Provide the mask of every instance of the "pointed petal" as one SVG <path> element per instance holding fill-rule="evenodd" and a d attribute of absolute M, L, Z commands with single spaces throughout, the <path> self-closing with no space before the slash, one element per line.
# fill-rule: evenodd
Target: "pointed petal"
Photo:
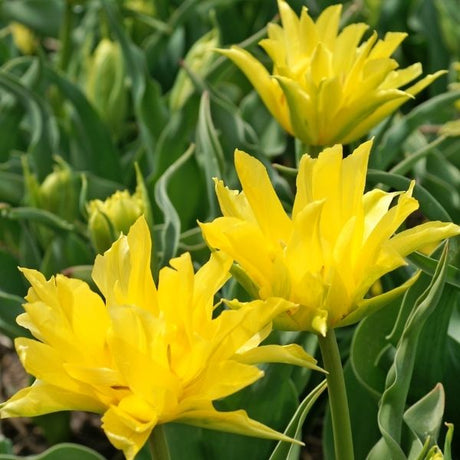
<path fill-rule="evenodd" d="M 287 132 L 292 132 L 288 116 L 287 109 L 283 103 L 284 98 L 281 90 L 277 82 L 271 78 L 270 74 L 261 63 L 245 50 L 235 46 L 227 50 L 220 49 L 219 52 L 232 60 L 246 76 L 254 87 L 268 109 Z"/>
<path fill-rule="evenodd" d="M 290 231 L 291 222 L 274 190 L 267 172 L 263 164 L 253 157 L 242 151 L 236 149 L 235 154 L 235 166 L 240 181 L 246 197 L 253 211 L 258 223 L 264 234 L 268 236 L 273 242 L 277 242 L 281 240 L 286 241 Z"/>
<path fill-rule="evenodd" d="M 60 411 L 75 410 L 79 410 L 100 413 L 104 411 L 104 405 L 95 398 L 88 395 L 75 392 L 44 382 L 36 380 L 32 386 L 23 389 L 19 391 L 7 401 L 0 405 L 0 414 L 1 418 L 14 417 L 31 417 Z"/>
<path fill-rule="evenodd" d="M 150 267 L 151 249 L 151 240 L 149 230 L 145 219 L 141 216 L 132 226 L 127 236 L 121 236 L 103 256 L 99 255 L 96 258 L 92 276 L 105 298 L 107 305 L 136 305 L 150 311 L 157 311 L 156 289 L 153 280 Z"/>
<path fill-rule="evenodd" d="M 389 243 L 391 247 L 403 257 L 426 246 L 439 242 L 444 239 L 452 237 L 460 234 L 460 227 L 452 223 L 446 223 L 437 221 L 425 223 L 401 232 L 392 237 Z"/>
<path fill-rule="evenodd" d="M 254 364 L 265 362 L 280 363 L 290 364 L 313 369 L 320 371 L 324 371 L 315 364 L 318 362 L 301 347 L 295 344 L 281 346 L 279 345 L 268 345 L 262 346 L 237 354 L 237 358 L 241 363 Z"/>
<path fill-rule="evenodd" d="M 121 408 L 116 406 L 111 406 L 107 411 L 102 418 L 102 428 L 113 446 L 120 450 L 122 450 L 127 460 L 132 460 L 147 441 L 158 420 L 153 419 L 146 421 L 142 421 L 137 419 Z"/>
<path fill-rule="evenodd" d="M 334 327 L 341 327 L 348 326 L 357 322 L 363 318 L 377 311 L 407 291 L 415 282 L 418 278 L 420 272 L 419 272 L 401 285 L 380 295 L 367 299 L 365 299 L 359 302 L 356 309 L 334 325 Z"/>
<path fill-rule="evenodd" d="M 263 424 L 249 418 L 246 412 L 242 410 L 227 412 L 217 412 L 212 406 L 207 408 L 191 410 L 182 414 L 177 421 L 204 428 L 218 430 L 249 436 L 253 436 L 261 438 L 279 440 L 301 444 L 302 443 L 272 429 Z"/>

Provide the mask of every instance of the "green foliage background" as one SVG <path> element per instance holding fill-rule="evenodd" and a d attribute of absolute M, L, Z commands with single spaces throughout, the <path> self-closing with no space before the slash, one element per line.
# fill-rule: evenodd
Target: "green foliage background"
<path fill-rule="evenodd" d="M 239 69 L 212 49 L 240 43 L 268 62 L 257 43 L 264 35 L 264 26 L 277 15 L 275 0 L 2 0 L 0 8 L 0 331 L 10 339 L 26 333 L 15 322 L 27 288 L 16 266 L 35 267 L 48 276 L 60 271 L 90 281 L 91 265 L 96 254 L 87 229 L 87 201 L 106 198 L 116 191 L 141 187 L 151 215 L 151 229 L 154 236 L 154 272 L 172 257 L 188 249 L 198 265 L 209 256 L 196 223 L 219 215 L 211 178 L 216 176 L 237 188 L 232 151 L 240 147 L 265 162 L 279 195 L 289 204 L 293 195 L 292 180 L 271 167 L 271 162 L 294 166 L 295 145 L 271 117 Z M 346 372 L 357 458 L 388 458 L 379 449 L 384 438 L 396 441 L 390 458 L 431 458 L 430 450 L 436 443 L 443 447 L 445 459 L 460 457 L 460 443 L 442 423 L 453 422 L 460 433 L 460 334 L 458 242 L 452 241 L 448 258 L 435 275 L 437 260 L 418 254 L 411 257 L 411 265 L 381 280 L 386 290 L 397 285 L 418 267 L 425 272 L 405 297 L 353 327 L 338 331 Z M 414 219 L 451 220 L 460 224 L 460 136 L 445 135 L 442 125 L 459 117 L 455 103 L 460 97 L 454 63 L 460 60 L 460 14 L 456 0 L 369 0 L 344 3 L 344 23 L 366 21 L 382 35 L 389 31 L 407 31 L 409 36 L 395 55 L 401 67 L 421 61 L 426 74 L 446 68 L 450 72 L 370 133 L 375 139 L 367 185 L 406 189 L 411 178 L 418 180 L 415 195 L 421 203 L 421 212 Z M 266 378 L 218 405 L 222 408 L 245 408 L 252 417 L 283 431 L 291 420 L 291 432 L 308 440 L 321 435 L 325 458 L 334 459 L 324 395 L 318 390 L 305 399 L 295 417 L 299 404 L 320 382 L 320 376 L 287 366 L 275 365 L 266 367 Z M 299 450 L 264 441 L 176 425 L 167 426 L 173 459 L 299 458 Z M 56 430 L 56 426 L 68 423 L 64 414 L 55 414 L 39 422 L 54 447 L 36 459 L 74 458 L 85 459 L 102 458 L 76 445 L 57 444 L 68 440 L 68 430 Z M 314 354 L 316 339 L 306 334 L 277 333 L 270 340 L 301 343 Z M 313 18 L 333 1 L 293 0 L 288 2 L 297 12 L 306 4 Z M 0 442 L 0 458 L 14 458 L 14 446 L 7 438 Z M 25 24 L 31 33 L 25 49 L 13 24 Z M 103 40 L 111 45 L 99 62 L 95 56 Z M 378 409 L 399 407 L 404 407 L 404 414 L 387 413 Z M 235 283 L 227 287 L 226 295 L 234 297 L 240 288 Z M 391 373 L 396 372 L 397 391 L 391 390 Z M 431 420 L 430 427 L 420 427 L 419 420 Z M 400 435 L 392 433 L 395 423 L 401 425 Z M 142 451 L 138 460 L 148 460 L 149 454 Z"/>

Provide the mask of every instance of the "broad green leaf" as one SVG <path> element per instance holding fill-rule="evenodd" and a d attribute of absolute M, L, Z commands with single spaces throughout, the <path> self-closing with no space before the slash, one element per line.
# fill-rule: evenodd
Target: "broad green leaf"
<path fill-rule="evenodd" d="M 419 201 L 421 209 L 426 217 L 431 220 L 452 221 L 452 219 L 442 205 L 424 188 L 416 183 L 413 195 Z M 403 176 L 393 174 L 382 171 L 380 171 L 369 169 L 367 175 L 367 180 L 372 184 L 382 183 L 398 190 L 408 190 L 411 180 Z"/>
<path fill-rule="evenodd" d="M 427 121 L 434 118 L 456 100 L 460 98 L 460 91 L 451 91 L 434 97 L 414 108 L 409 114 L 398 120 L 394 124 L 387 132 L 382 142 L 378 147 L 373 156 L 378 158 L 378 169 L 387 169 L 390 164 L 397 158 L 401 151 L 401 147 L 409 135 L 418 127 Z"/>
<path fill-rule="evenodd" d="M 91 449 L 81 445 L 69 443 L 61 443 L 52 447 L 40 454 L 23 457 L 5 454 L 0 454 L 0 460 L 19 460 L 23 459 L 28 460 L 100 460 L 105 460 L 103 456 Z"/>
<path fill-rule="evenodd" d="M 350 364 L 356 378 L 361 385 L 376 399 L 380 397 L 384 389 L 387 368 L 381 362 L 384 352 L 390 344 L 387 337 L 393 326 L 396 316 L 401 304 L 400 298 L 375 313 L 363 319 L 358 325 L 354 333 L 350 353 Z"/>
<path fill-rule="evenodd" d="M 326 388 L 327 386 L 326 380 L 324 380 L 308 394 L 300 404 L 297 409 L 284 433 L 284 434 L 297 440 L 301 440 L 302 428 L 305 420 L 311 408 L 318 398 Z M 295 460 L 299 458 L 300 450 L 300 446 L 280 441 L 270 456 L 269 460 Z"/>
<path fill-rule="evenodd" d="M 8 0 L 0 2 L 0 19 L 19 22 L 29 27 L 43 36 L 48 36 L 57 37 L 62 17 L 63 9 L 63 2 L 58 0 Z"/>
<path fill-rule="evenodd" d="M 422 270 L 427 274 L 432 276 L 435 272 L 437 264 L 436 260 L 424 254 L 417 252 L 415 252 L 406 257 L 408 260 L 418 268 Z M 459 289 L 460 287 L 460 269 L 453 265 L 449 264 L 447 268 L 446 284 L 447 283 Z"/>
<path fill-rule="evenodd" d="M 50 82 L 56 85 L 64 96 L 72 105 L 74 109 L 73 118 L 73 125 L 74 129 L 71 140 L 78 146 L 78 154 L 72 160 L 73 165 L 77 169 L 89 170 L 102 177 L 111 180 L 119 180 L 121 177 L 121 168 L 119 154 L 111 140 L 109 128 L 102 121 L 97 111 L 93 108 L 80 89 L 69 80 L 65 78 L 51 67 L 46 65 L 45 73 Z"/>
<path fill-rule="evenodd" d="M 445 400 L 444 390 L 442 384 L 437 384 L 434 389 L 406 410 L 403 417 L 406 423 L 414 435 L 419 441 L 421 447 L 428 441 L 431 446 L 436 442 L 441 426 L 444 412 Z"/>
<path fill-rule="evenodd" d="M 378 417 L 379 427 L 383 437 L 369 454 L 369 459 L 391 458 L 395 460 L 405 460 L 406 456 L 400 446 L 404 411 L 415 362 L 415 352 L 421 331 L 426 321 L 437 305 L 441 297 L 447 271 L 447 244 L 446 244 L 435 274 L 430 285 L 417 300 L 412 311 L 409 316 L 396 350 L 393 364 L 387 375 L 386 387 L 381 399 Z"/>

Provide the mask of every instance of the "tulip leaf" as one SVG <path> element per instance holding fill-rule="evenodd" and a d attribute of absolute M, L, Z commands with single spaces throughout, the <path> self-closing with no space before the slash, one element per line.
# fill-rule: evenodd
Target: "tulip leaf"
<path fill-rule="evenodd" d="M 297 409 L 284 433 L 285 435 L 301 441 L 301 437 L 303 424 L 311 408 L 318 398 L 326 388 L 327 386 L 326 380 L 323 380 L 320 384 L 315 387 L 304 399 L 300 404 Z M 275 448 L 270 457 L 269 460 L 295 460 L 299 458 L 300 446 L 281 441 L 280 440 Z"/>
<path fill-rule="evenodd" d="M 441 426 L 444 412 L 445 402 L 445 394 L 442 384 L 437 384 L 434 389 L 410 407 L 404 414 L 403 418 L 406 423 L 416 438 L 420 441 L 421 446 L 429 439 L 432 446 L 437 439 Z"/>
<path fill-rule="evenodd" d="M 447 246 L 446 244 L 435 274 L 429 286 L 418 298 L 408 317 L 400 339 L 397 346 L 393 363 L 387 375 L 385 390 L 380 401 L 380 406 L 378 414 L 378 422 L 382 437 L 369 454 L 369 459 L 391 458 L 395 460 L 405 460 L 406 456 L 400 446 L 404 410 L 415 363 L 415 355 L 414 351 L 417 347 L 418 340 L 422 329 L 426 321 L 436 307 L 441 297 L 447 272 Z"/>
<path fill-rule="evenodd" d="M 58 136 L 56 122 L 48 106 L 42 98 L 25 84 L 13 76 L 5 72 L 0 72 L 0 87 L 8 91 L 16 97 L 20 103 L 26 110 L 29 117 L 31 132 L 28 147 L 28 151 L 31 155 L 33 159 L 34 169 L 41 180 L 52 169 L 52 155 L 58 153 L 57 148 L 57 142 Z M 38 73 L 40 69 L 39 61 L 35 59 L 32 62 L 28 72 L 34 73 Z"/>
<path fill-rule="evenodd" d="M 22 459 L 31 460 L 60 460 L 64 459 L 69 460 L 105 460 L 103 456 L 93 450 L 81 445 L 70 443 L 62 443 L 53 446 L 41 454 L 24 457 L 14 455 L 0 454 L 0 460 L 18 460 Z"/>
<path fill-rule="evenodd" d="M 2 1 L 0 4 L 0 17 L 4 20 L 16 21 L 25 25 L 45 36 L 50 36 L 57 37 L 62 19 L 63 11 L 63 3 L 58 0 L 17 0 L 13 1 Z"/>
<path fill-rule="evenodd" d="M 206 188 L 209 206 L 209 215 L 214 217 L 217 213 L 217 204 L 216 195 L 214 191 L 214 184 L 211 178 L 222 178 L 223 174 L 224 160 L 223 152 L 211 116 L 209 100 L 209 94 L 204 92 L 201 99 L 199 111 L 199 116 L 196 134 L 196 149 L 197 161 L 205 175 L 206 179 Z"/>
<path fill-rule="evenodd" d="M 440 113 L 447 107 L 460 98 L 460 90 L 456 91 L 452 91 L 438 95 L 419 105 L 415 108 L 407 115 L 393 124 L 393 125 L 387 132 L 382 142 L 375 153 L 374 158 L 378 158 L 378 169 L 387 169 L 389 166 L 401 152 L 401 147 L 412 132 L 428 120 L 432 121 L 433 117 Z"/>
<path fill-rule="evenodd" d="M 79 145 L 78 152 L 73 158 L 74 164 L 77 169 L 89 170 L 98 175 L 110 180 L 119 180 L 121 176 L 121 167 L 119 159 L 119 155 L 112 141 L 108 127 L 104 124 L 96 110 L 92 106 L 78 87 L 69 80 L 64 78 L 50 66 L 46 66 L 45 70 L 47 78 L 58 87 L 61 92 L 72 105 L 75 110 L 73 117 L 73 127 L 74 131 L 71 140 Z"/>
<path fill-rule="evenodd" d="M 428 256 L 418 252 L 415 252 L 407 256 L 407 259 L 418 268 L 427 274 L 432 276 L 435 272 L 437 264 L 436 260 Z M 450 264 L 447 267 L 447 271 L 446 282 L 452 286 L 460 289 L 460 269 Z"/>
<path fill-rule="evenodd" d="M 379 359 L 382 355 L 382 350 L 388 346 L 388 341 L 387 336 L 392 329 L 395 319 L 397 313 L 400 308 L 401 300 L 397 299 L 382 309 L 373 314 L 366 317 L 359 323 L 353 336 L 350 353 L 350 362 L 355 376 L 359 383 L 375 398 L 379 398 L 384 390 L 386 373 L 387 369 L 379 365 Z"/>
<path fill-rule="evenodd" d="M 0 289 L 0 332 L 13 339 L 15 337 L 27 335 L 26 331 L 16 323 L 16 317 L 24 311 L 22 305 L 24 302 L 23 298 L 8 293 Z"/>
<path fill-rule="evenodd" d="M 13 220 L 21 220 L 29 222 L 34 222 L 42 224 L 59 231 L 70 231 L 74 229 L 74 226 L 65 220 L 50 212 L 42 209 L 31 207 L 5 207 L 0 210 L 0 215 L 1 217 Z"/>
<path fill-rule="evenodd" d="M 131 82 L 132 95 L 134 104 L 134 109 L 138 123 L 143 144 L 150 158 L 154 158 L 155 145 L 159 136 L 167 121 L 167 115 L 165 105 L 161 99 L 159 85 L 149 77 L 147 70 L 145 55 L 131 40 L 122 26 L 123 21 L 119 16 L 116 8 L 113 3 L 106 0 L 101 0 L 105 10 L 109 24 L 120 44 L 125 62 L 125 66 L 129 74 Z"/>
<path fill-rule="evenodd" d="M 156 202 L 163 213 L 164 217 L 164 223 L 160 231 L 160 246 L 157 252 L 161 259 L 157 266 L 160 267 L 168 263 L 171 258 L 175 256 L 179 245 L 181 226 L 180 218 L 168 195 L 168 184 L 179 168 L 190 159 L 194 151 L 194 147 L 192 144 L 188 150 L 165 171 L 156 183 L 154 192 Z"/>
<path fill-rule="evenodd" d="M 416 184 L 414 191 L 414 197 L 420 202 L 421 208 L 428 219 L 432 220 L 453 221 L 445 209 L 424 187 Z M 398 190 L 408 190 L 411 180 L 403 176 L 376 170 L 370 169 L 367 174 L 367 180 L 373 184 L 381 182 L 388 186 L 392 187 Z"/>

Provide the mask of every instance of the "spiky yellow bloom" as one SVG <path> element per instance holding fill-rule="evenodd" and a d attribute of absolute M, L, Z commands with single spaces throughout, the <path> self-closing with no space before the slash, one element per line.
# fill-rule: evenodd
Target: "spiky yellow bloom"
<path fill-rule="evenodd" d="M 316 160 L 305 154 L 301 159 L 297 179 L 297 189 L 291 216 L 286 213 L 271 184 L 264 166 L 256 159 L 241 151 L 235 152 L 235 165 L 243 190 L 239 193 L 224 186 L 223 181 L 216 181 L 216 190 L 223 216 L 201 226 L 205 239 L 211 247 L 219 249 L 233 258 L 254 284 L 261 299 L 284 298 L 292 303 L 293 310 L 281 314 L 274 323 L 279 329 L 306 330 L 325 335 L 328 329 L 352 324 L 407 288 L 412 279 L 393 290 L 367 299 L 370 289 L 381 276 L 405 264 L 404 257 L 421 247 L 460 233 L 460 227 L 451 223 L 429 222 L 394 234 L 408 215 L 418 208 L 418 201 L 412 197 L 413 182 L 408 191 L 388 193 L 377 189 L 364 193 L 368 159 L 371 141 L 361 144 L 348 158 L 343 159 L 341 144 L 325 149 Z"/>
<path fill-rule="evenodd" d="M 21 390 L 0 407 L 1 417 L 33 416 L 61 410 L 83 410 L 101 413 L 104 431 L 114 446 L 123 450 L 127 459 L 133 459 L 156 425 L 174 421 L 250 435 L 278 439 L 290 439 L 258 422 L 250 419 L 244 411 L 219 412 L 214 409 L 212 402 L 236 392 L 260 378 L 264 373 L 252 363 L 263 361 L 285 362 L 315 368 L 315 360 L 296 345 L 281 346 L 271 345 L 257 347 L 270 331 L 272 318 L 286 308 L 280 300 L 265 305 L 262 301 L 242 305 L 238 311 L 226 310 L 213 319 L 214 295 L 227 279 L 231 260 L 223 254 L 216 254 L 195 274 L 189 253 L 170 261 L 172 266 L 161 269 L 158 290 L 153 281 L 150 269 L 150 235 L 144 219 L 140 217 L 126 236 L 120 237 L 104 255 L 96 258 L 93 277 L 105 300 L 82 281 L 58 275 L 47 281 L 42 274 L 34 270 L 22 270 L 31 284 L 24 312 L 17 321 L 30 330 L 36 339 L 18 338 L 15 343 L 20 359 L 28 373 L 37 378 L 31 386 Z"/>
<path fill-rule="evenodd" d="M 342 5 L 337 5 L 326 8 L 314 23 L 304 7 L 299 18 L 284 0 L 277 0 L 282 24 L 268 24 L 268 38 L 261 41 L 260 46 L 266 51 L 273 63 L 273 69 L 271 75 L 264 66 L 247 51 L 236 46 L 220 52 L 229 57 L 246 75 L 271 113 L 285 130 L 307 144 L 325 146 L 337 143 L 349 143 L 365 135 L 373 127 L 437 78 L 443 71 L 427 76 L 406 89 L 401 89 L 419 76 L 423 72 L 420 63 L 398 70 L 398 63 L 390 57 L 405 38 L 405 33 L 388 33 L 379 41 L 375 31 L 368 39 L 361 43 L 364 34 L 368 26 L 362 23 L 351 24 L 338 33 Z"/>

